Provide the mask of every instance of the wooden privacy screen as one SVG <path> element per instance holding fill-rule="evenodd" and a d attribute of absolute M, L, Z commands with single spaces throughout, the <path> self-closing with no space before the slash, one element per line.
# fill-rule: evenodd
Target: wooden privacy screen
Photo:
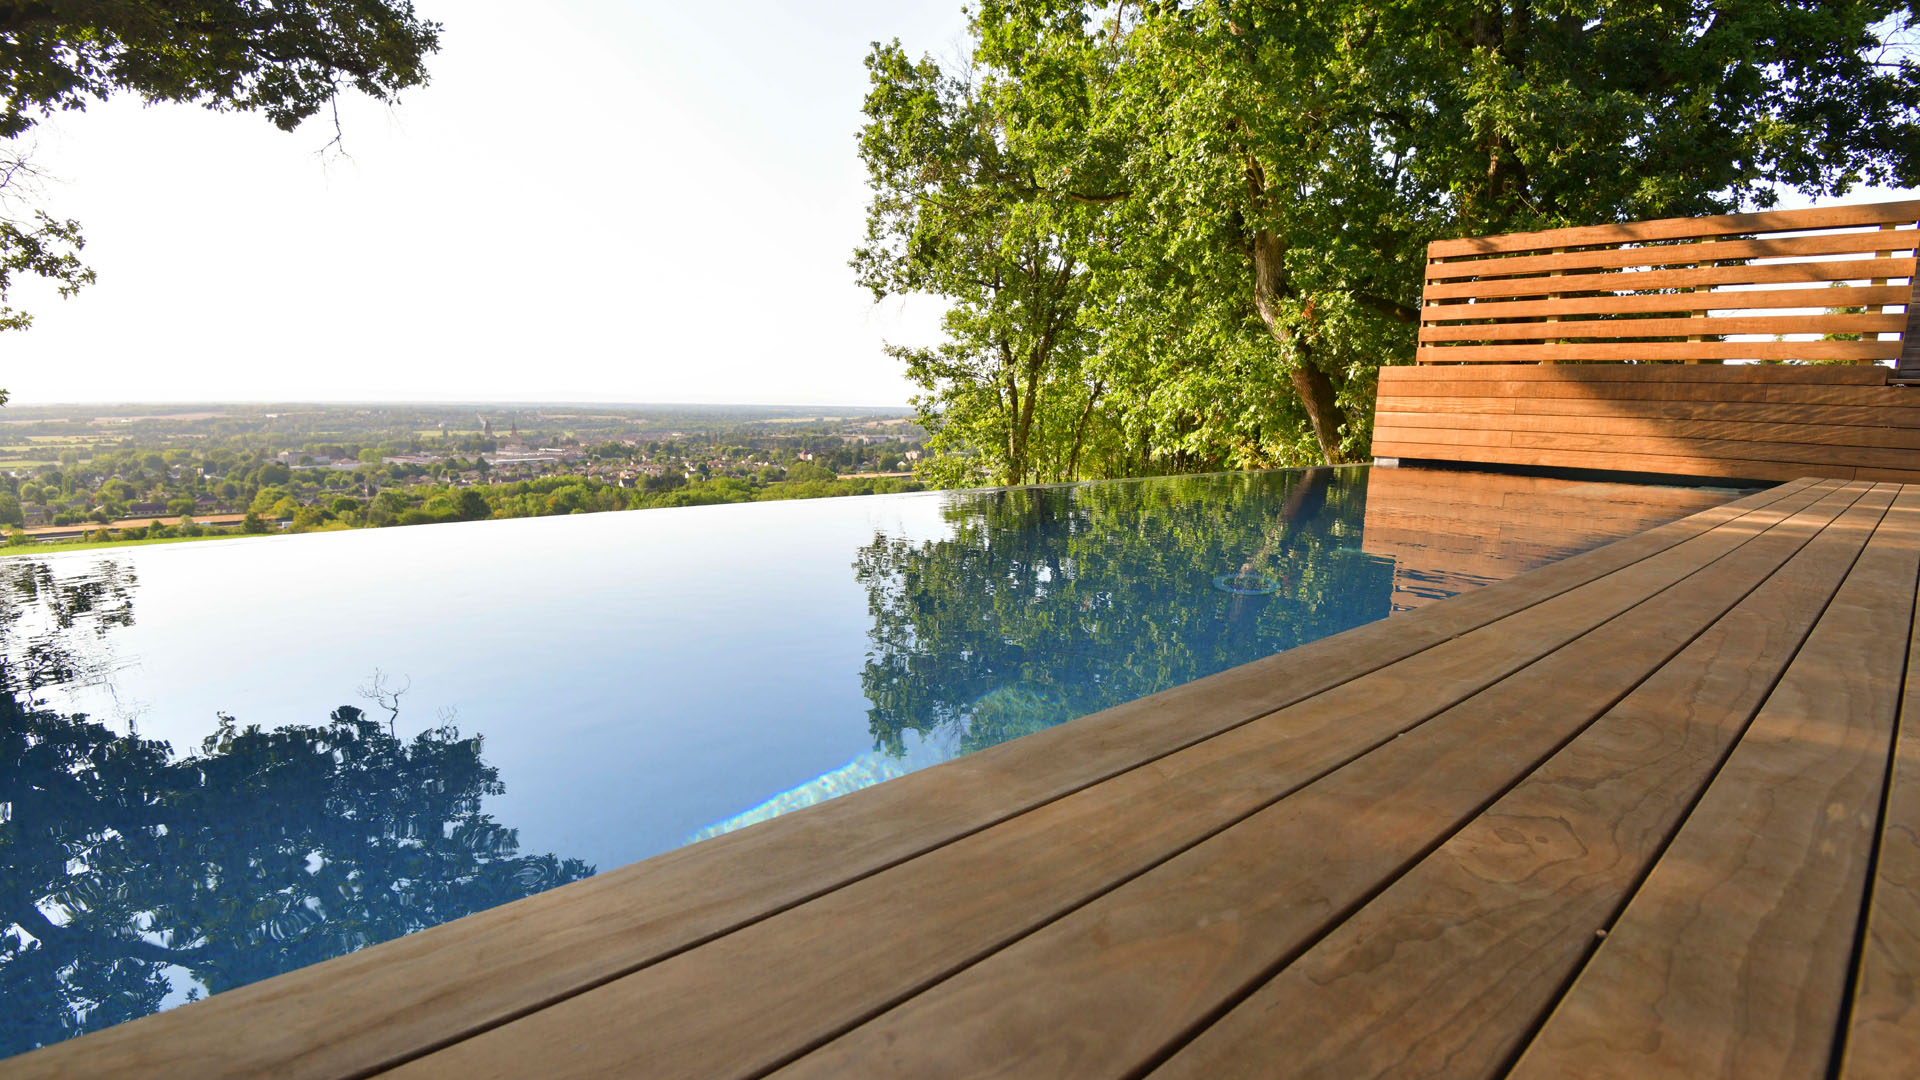
<path fill-rule="evenodd" d="M 1582 468 L 1765 480 L 1809 476 L 1920 480 L 1920 390 L 1889 385 L 1890 377 L 1920 376 L 1920 305 L 1913 304 L 1920 200 L 1892 203 L 1631 223 L 1435 242 L 1429 248 L 1416 367 L 1382 370 L 1373 442 L 1377 457 Z M 1812 361 L 1789 366 L 1724 361 Z"/>
<path fill-rule="evenodd" d="M 1877 366 L 1689 365 L 1674 364 L 1476 365 L 1395 367 L 1380 370 L 1373 447 L 1376 457 L 1772 480 L 1804 476 L 1920 481 L 1920 388 L 1887 385 L 1891 369 Z"/>
<path fill-rule="evenodd" d="M 1422 364 L 1491 362 L 1800 360 L 1872 362 L 1900 358 L 1901 336 L 1910 314 L 1885 310 L 1912 300 L 1919 201 L 1619 224 L 1436 242 L 1429 246 L 1417 359 Z"/>

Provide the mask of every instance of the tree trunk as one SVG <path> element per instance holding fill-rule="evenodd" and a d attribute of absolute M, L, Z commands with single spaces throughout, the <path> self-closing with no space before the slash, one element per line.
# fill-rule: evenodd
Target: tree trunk
<path fill-rule="evenodd" d="M 1347 418 L 1337 402 L 1336 391 L 1330 378 L 1315 362 L 1311 350 L 1293 329 L 1284 324 L 1279 303 L 1287 291 L 1279 238 L 1266 229 L 1253 232 L 1251 248 L 1254 271 L 1254 301 L 1263 323 L 1277 343 L 1291 354 L 1290 380 L 1305 409 L 1326 463 L 1337 464 L 1344 460 L 1340 446 L 1341 431 L 1347 425 Z"/>
<path fill-rule="evenodd" d="M 1004 339 L 997 343 L 1006 382 L 1008 406 L 1008 457 L 1006 474 L 1003 480 L 1004 486 L 1018 486 L 1024 482 L 1026 445 L 1024 441 L 1025 432 L 1021 423 L 1022 399 L 1016 367 L 1010 346 Z"/>
<path fill-rule="evenodd" d="M 1089 393 L 1088 399 L 1077 426 L 1068 462 L 1067 481 L 1078 480 L 1078 460 L 1081 453 L 1087 428 L 1096 404 L 1104 390 L 1104 381 L 1096 381 Z"/>

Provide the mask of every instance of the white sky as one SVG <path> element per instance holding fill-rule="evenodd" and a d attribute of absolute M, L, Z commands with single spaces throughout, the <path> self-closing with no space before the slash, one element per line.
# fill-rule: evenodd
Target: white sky
<path fill-rule="evenodd" d="M 904 404 L 910 389 L 881 343 L 932 341 L 939 309 L 934 301 L 872 303 L 846 264 L 863 231 L 865 187 L 856 148 L 869 42 L 899 37 L 911 52 L 950 56 L 965 29 L 959 0 L 846 0 L 807 4 L 760 0 L 724 5 L 576 0 L 529 6 L 497 0 L 417 0 L 421 15 L 445 24 L 429 87 L 407 93 L 395 109 L 356 99 L 342 107 L 350 160 L 323 163 L 315 154 L 332 133 L 322 117 L 287 135 L 261 117 L 118 100 L 41 125 L 36 160 L 56 176 L 42 198 L 55 214 L 82 220 L 99 282 L 68 301 L 36 287 L 16 288 L 16 303 L 38 315 L 33 329 L 0 337 L 0 381 L 18 405 L 76 401 L 267 400 L 466 400 Z"/>
<path fill-rule="evenodd" d="M 323 163 L 316 153 L 332 134 L 323 117 L 288 135 L 257 116 L 120 100 L 41 125 L 36 160 L 54 175 L 42 201 L 56 214 L 82 220 L 99 283 L 64 302 L 32 281 L 15 288 L 15 303 L 38 315 L 31 331 L 0 335 L 0 381 L 16 403 L 227 400 L 478 400 L 903 405 L 911 390 L 881 342 L 928 343 L 938 336 L 935 300 L 871 302 L 845 264 L 862 234 L 866 190 L 855 148 L 869 42 L 899 37 L 911 52 L 956 56 L 965 30 L 959 0 L 746 0 L 733 4 L 552 0 L 530 18 L 527 4 L 490 0 L 417 0 L 421 14 L 446 25 L 431 84 L 391 109 L 355 98 L 342 106 L 350 159 Z M 1849 202 L 1894 195 L 1860 191 Z"/>

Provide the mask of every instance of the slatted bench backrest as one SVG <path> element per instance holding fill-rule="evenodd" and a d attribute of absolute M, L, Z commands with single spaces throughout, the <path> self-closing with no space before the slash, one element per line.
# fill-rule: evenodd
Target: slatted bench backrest
<path fill-rule="evenodd" d="M 1782 360 L 1872 363 L 1899 359 L 1902 372 L 1920 374 L 1920 314 L 1913 303 L 1920 200 L 1891 203 L 1639 222 L 1435 242 L 1429 246 L 1417 361 L 1422 364 Z"/>

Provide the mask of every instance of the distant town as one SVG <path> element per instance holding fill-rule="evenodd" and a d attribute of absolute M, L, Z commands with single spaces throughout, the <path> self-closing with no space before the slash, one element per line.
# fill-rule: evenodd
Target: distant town
<path fill-rule="evenodd" d="M 913 476 L 926 437 L 906 409 L 685 406 L 226 405 L 9 407 L 0 416 L 0 521 L 12 546 L 157 540 L 237 533 L 299 532 L 644 508 L 920 490 Z"/>

